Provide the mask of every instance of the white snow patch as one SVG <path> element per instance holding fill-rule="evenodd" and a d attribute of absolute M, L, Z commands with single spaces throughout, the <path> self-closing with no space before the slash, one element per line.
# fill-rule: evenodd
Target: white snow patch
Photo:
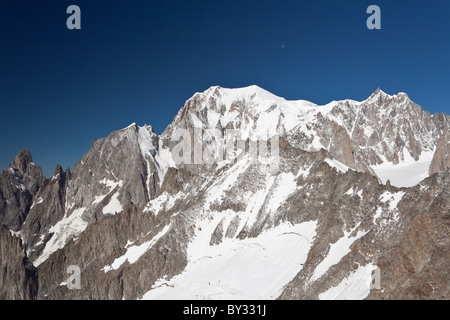
<path fill-rule="evenodd" d="M 148 250 L 152 248 L 155 243 L 163 236 L 166 234 L 170 227 L 170 225 L 168 225 L 150 240 L 138 246 L 134 246 L 128 247 L 126 253 L 122 256 L 114 260 L 112 264 L 101 269 L 106 273 L 112 270 L 117 270 L 121 266 L 127 261 L 132 264 L 139 260 L 139 258 L 145 254 Z"/>
<path fill-rule="evenodd" d="M 149 202 L 144 210 L 144 212 L 148 212 L 152 211 L 155 215 L 155 216 L 159 214 L 159 213 L 164 207 L 164 203 L 168 200 L 169 196 L 170 195 L 166 192 L 163 193 L 156 198 L 152 200 Z"/>
<path fill-rule="evenodd" d="M 327 290 L 319 295 L 319 300 L 363 300 L 370 294 L 372 278 L 372 273 L 377 267 L 372 264 L 368 264 L 365 266 L 359 266 L 358 269 L 346 278 L 342 280 L 340 284 Z"/>
<path fill-rule="evenodd" d="M 390 180 L 391 185 L 398 187 L 411 187 L 416 185 L 429 176 L 428 171 L 434 155 L 434 151 L 423 151 L 418 161 L 413 159 L 405 147 L 404 154 L 404 160 L 396 165 L 390 162 L 385 161 L 385 162 L 379 165 L 370 166 L 378 177 L 379 177 L 383 184 L 386 184 L 387 180 Z"/>
<path fill-rule="evenodd" d="M 148 300 L 161 299 L 179 299 L 183 300 L 200 299 L 231 299 L 235 300 L 252 299 L 275 299 L 280 295 L 285 285 L 302 269 L 313 241 L 317 224 L 315 221 L 307 222 L 298 225 L 282 224 L 265 232 L 254 238 L 249 238 L 242 240 L 226 238 L 221 244 L 214 246 L 209 246 L 209 240 L 219 220 L 204 220 L 200 225 L 201 231 L 197 227 L 197 235 L 188 247 L 188 264 L 184 272 L 170 280 L 160 279 L 143 298 Z"/>
<path fill-rule="evenodd" d="M 121 129 L 123 130 L 131 128 L 136 126 L 137 125 L 134 121 L 133 123 L 126 127 L 127 128 Z"/>
<path fill-rule="evenodd" d="M 396 193 L 392 193 L 388 191 L 385 191 L 380 197 L 380 201 L 384 203 L 390 202 L 389 203 L 389 209 L 392 211 L 396 209 L 398 204 L 401 200 L 405 193 L 404 191 L 400 191 Z"/>
<path fill-rule="evenodd" d="M 73 211 L 73 212 L 70 216 L 66 216 L 61 220 L 54 226 L 49 229 L 49 232 L 54 234 L 51 239 L 47 242 L 43 251 L 41 255 L 33 262 L 36 267 L 46 260 L 50 255 L 58 250 L 63 248 L 70 239 L 75 237 L 82 233 L 86 229 L 88 222 L 84 221 L 82 218 L 83 213 L 85 212 L 86 208 L 80 208 Z"/>
<path fill-rule="evenodd" d="M 118 185 L 122 187 L 123 181 L 116 182 L 108 179 L 106 178 L 102 179 L 104 180 L 99 181 L 99 183 L 104 185 L 110 188 L 110 192 L 111 191 L 117 187 Z"/>
<path fill-rule="evenodd" d="M 154 162 L 159 178 L 159 182 L 161 186 L 164 176 L 172 161 L 171 153 L 167 158 L 167 159 L 159 154 L 155 148 L 152 142 L 152 136 L 151 127 L 147 126 L 142 127 L 138 127 L 138 143 L 140 148 L 141 154 L 147 163 L 148 172 L 150 172 L 150 161 Z M 150 183 L 151 175 L 148 173 L 147 182 L 147 187 Z"/>
<path fill-rule="evenodd" d="M 186 195 L 182 192 L 178 192 L 178 193 L 174 195 L 170 195 L 169 193 L 165 192 L 164 193 L 160 195 L 156 198 L 150 201 L 147 205 L 144 210 L 144 212 L 151 212 L 156 216 L 164 209 L 167 211 L 173 208 L 177 201 L 185 196 Z"/>
<path fill-rule="evenodd" d="M 399 212 L 397 209 L 398 204 L 402 199 L 406 192 L 401 191 L 394 193 L 388 192 L 390 191 L 385 191 L 380 197 L 380 202 L 389 204 L 389 210 L 384 211 L 382 207 L 378 207 L 374 216 L 373 219 L 374 224 L 377 224 L 383 226 L 389 223 L 394 223 L 398 221 L 399 217 Z M 385 219 L 380 221 L 379 221 L 381 217 Z M 392 212 L 394 213 L 392 216 Z"/>
<path fill-rule="evenodd" d="M 132 241 L 128 240 L 126 245 L 125 246 L 126 249 L 135 243 L 135 241 Z"/>
<path fill-rule="evenodd" d="M 107 195 L 100 195 L 102 196 L 97 196 L 94 200 L 92 204 L 95 205 L 101 202 Z"/>
<path fill-rule="evenodd" d="M 113 214 L 121 212 L 123 208 L 119 200 L 118 201 L 119 191 L 117 191 L 112 197 L 110 201 L 103 209 L 103 213 L 106 214 Z M 93 202 L 92 201 L 92 205 L 96 205 L 102 201 L 103 201 L 105 197 L 109 195 L 117 186 L 122 187 L 123 185 L 123 181 L 120 181 L 116 182 L 105 178 L 102 180 L 98 182 L 108 187 L 110 190 L 107 194 L 103 195 L 96 196 Z"/>
<path fill-rule="evenodd" d="M 276 188 L 272 194 L 272 195 L 268 201 L 267 208 L 269 213 L 275 213 L 282 204 L 292 193 L 296 190 L 297 186 L 294 175 L 291 173 L 285 173 L 283 172 L 277 177 Z"/>
<path fill-rule="evenodd" d="M 176 195 L 169 197 L 169 199 L 166 204 L 166 210 L 169 210 L 173 208 L 177 201 L 177 200 L 182 199 L 186 196 L 185 195 L 183 192 L 178 192 Z"/>
<path fill-rule="evenodd" d="M 150 153 L 151 151 L 155 152 L 155 148 L 152 143 L 152 139 L 150 131 L 150 127 L 145 126 L 143 127 L 138 127 L 138 141 L 141 153 L 141 154 L 144 158 L 145 159 L 146 154 Z"/>
<path fill-rule="evenodd" d="M 380 207 L 378 207 L 375 214 L 373 218 L 373 223 L 376 224 L 377 224 L 377 220 L 383 215 L 383 209 Z"/>
<path fill-rule="evenodd" d="M 341 259 L 349 253 L 351 252 L 350 247 L 354 242 L 369 232 L 367 231 L 358 231 L 354 237 L 350 236 L 359 226 L 359 224 L 354 228 L 350 232 L 344 231 L 345 235 L 335 243 L 331 244 L 328 254 L 325 258 L 316 268 L 312 277 L 311 276 L 311 281 L 315 281 L 318 279 L 328 271 L 330 267 L 340 262 Z"/>
<path fill-rule="evenodd" d="M 116 214 L 122 212 L 123 208 L 118 198 L 119 194 L 119 192 L 116 192 L 112 197 L 109 203 L 103 209 L 103 214 Z"/>
<path fill-rule="evenodd" d="M 66 204 L 67 202 L 66 207 L 66 211 L 70 210 L 76 205 L 74 204 L 76 203 L 67 201 L 67 195 L 66 197 Z"/>
<path fill-rule="evenodd" d="M 34 247 L 37 247 L 41 245 L 42 243 L 43 245 L 43 241 L 45 238 L 45 234 L 42 234 L 40 237 L 38 242 L 36 243 L 35 243 Z"/>
<path fill-rule="evenodd" d="M 177 167 L 173 159 L 172 153 L 171 152 L 169 148 L 163 148 L 161 147 L 155 157 L 156 161 L 158 162 L 160 166 L 162 171 L 166 172 L 169 167 Z"/>
<path fill-rule="evenodd" d="M 37 205 L 41 203 L 43 203 L 43 201 L 44 201 L 42 197 L 40 197 L 37 201 L 33 203 L 30 209 L 30 210 L 32 209 Z"/>
<path fill-rule="evenodd" d="M 326 162 L 333 168 L 334 168 L 339 172 L 346 173 L 350 168 L 344 164 L 334 159 L 332 159 L 326 158 L 325 161 Z"/>
<path fill-rule="evenodd" d="M 16 231 L 9 230 L 12 236 L 20 238 L 20 231 L 14 232 Z"/>
<path fill-rule="evenodd" d="M 348 195 L 354 195 L 356 193 L 356 195 L 357 195 L 361 198 L 362 198 L 363 192 L 362 188 L 360 191 L 356 192 L 356 189 L 355 191 L 352 186 L 345 194 Z"/>
<path fill-rule="evenodd" d="M 205 204 L 205 208 L 209 209 L 211 204 L 222 199 L 224 193 L 232 187 L 236 182 L 240 174 L 244 172 L 250 164 L 249 158 L 245 158 L 241 161 L 240 161 L 233 166 L 216 179 L 215 183 L 208 189 L 206 198 L 208 199 Z"/>
<path fill-rule="evenodd" d="M 246 203 L 248 204 L 244 213 L 240 214 L 240 224 L 237 230 L 236 235 L 245 227 L 251 228 L 258 218 L 258 214 L 260 210 L 264 204 L 267 198 L 268 194 L 274 183 L 275 179 L 274 177 L 269 177 L 266 184 L 266 187 L 259 190 L 252 194 L 252 192 L 247 192 L 245 195 Z M 275 206 L 278 210 L 277 198 L 271 198 L 272 206 L 272 210 Z"/>
<path fill-rule="evenodd" d="M 21 183 L 20 184 L 16 186 L 16 188 L 22 190 L 20 191 L 25 192 L 27 190 L 27 186 L 26 188 L 25 184 Z"/>
<path fill-rule="evenodd" d="M 296 176 L 295 175 L 295 179 L 298 179 L 301 175 L 301 177 L 306 178 L 309 176 L 310 172 L 310 170 L 312 166 L 308 167 L 310 168 L 303 169 L 305 168 L 300 168 Z"/>
<path fill-rule="evenodd" d="M 190 114 L 191 120 L 193 124 L 196 129 L 201 129 L 206 127 L 204 126 L 203 122 L 193 113 Z"/>

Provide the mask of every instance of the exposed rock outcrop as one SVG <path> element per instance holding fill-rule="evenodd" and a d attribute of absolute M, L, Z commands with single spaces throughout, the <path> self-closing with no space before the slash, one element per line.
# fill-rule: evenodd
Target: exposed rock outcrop
<path fill-rule="evenodd" d="M 10 230 L 19 231 L 28 214 L 31 207 L 33 198 L 45 181 L 42 170 L 32 162 L 32 156 L 27 148 L 18 153 L 11 165 L 4 170 L 0 175 L 0 224 L 6 225 Z"/>
<path fill-rule="evenodd" d="M 38 277 L 37 270 L 28 259 L 20 238 L 15 235 L 4 226 L 0 225 L 0 266 L 1 270 L 0 285 L 0 300 L 33 300 L 37 298 L 38 292 Z"/>

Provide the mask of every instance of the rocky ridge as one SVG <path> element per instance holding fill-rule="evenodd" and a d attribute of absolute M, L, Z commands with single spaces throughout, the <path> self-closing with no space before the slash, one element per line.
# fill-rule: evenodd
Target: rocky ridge
<path fill-rule="evenodd" d="M 449 118 L 446 114 L 431 115 L 412 102 L 405 93 L 391 96 L 379 90 L 363 102 L 348 100 L 318 106 L 308 101 L 287 101 L 255 86 L 239 89 L 212 88 L 189 99 L 165 131 L 159 136 L 148 126 L 140 127 L 135 124 L 94 142 L 92 148 L 74 167 L 73 173 L 56 168 L 53 178 L 45 179 L 40 168 L 33 164 L 29 151 L 24 149 L 0 176 L 0 223 L 18 234 L 26 246 L 26 254 L 37 268 L 40 285 L 35 297 L 41 299 L 236 298 L 311 299 L 340 297 L 349 298 L 345 283 L 357 285 L 359 295 L 353 298 L 386 299 L 418 298 L 447 299 L 449 290 L 448 262 L 449 258 L 448 227 L 449 140 L 448 135 Z M 176 165 L 172 153 L 177 142 L 171 136 L 179 129 L 185 130 L 205 148 L 215 150 L 218 140 L 203 140 L 194 129 L 200 129 L 201 134 L 213 129 L 223 133 L 228 129 L 237 129 L 247 143 L 262 132 L 268 137 L 280 135 L 280 161 L 277 171 L 270 170 L 270 159 L 256 164 L 245 157 L 233 162 L 208 165 Z M 427 152 L 431 155 L 427 172 L 430 177 L 410 188 L 400 188 L 382 183 L 375 166 L 385 163 L 400 165 L 406 161 L 418 161 Z M 69 290 L 64 284 L 68 265 L 78 265 L 82 271 L 82 290 Z M 241 277 L 246 272 L 279 279 L 262 287 Z M 382 289 L 371 290 L 367 282 L 376 268 L 380 268 Z M 247 264 L 239 266 L 240 254 L 256 257 Z M 200 276 L 202 280 L 187 291 L 184 286 Z M 280 270 L 275 261 L 282 261 L 287 270 Z M 213 269 L 225 264 L 231 266 L 229 270 Z M 2 253 L 2 258 L 19 253 Z M 277 256 L 283 247 L 287 255 Z M 11 298 L 32 298 L 25 294 Z M 217 270 L 213 275 L 204 271 Z"/>

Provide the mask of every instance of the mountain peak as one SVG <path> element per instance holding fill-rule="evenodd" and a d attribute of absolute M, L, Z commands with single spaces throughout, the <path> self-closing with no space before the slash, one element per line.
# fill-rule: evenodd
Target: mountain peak
<path fill-rule="evenodd" d="M 391 97 L 390 95 L 386 93 L 378 87 L 376 90 L 367 100 L 371 100 L 379 97 Z"/>
<path fill-rule="evenodd" d="M 55 169 L 54 176 L 57 176 L 59 174 L 63 174 L 64 172 L 62 166 L 59 164 L 58 163 Z"/>
<path fill-rule="evenodd" d="M 125 128 L 124 129 L 136 128 L 137 126 L 138 125 L 134 122 Z"/>
<path fill-rule="evenodd" d="M 18 169 L 21 173 L 25 173 L 29 164 L 32 162 L 32 156 L 28 148 L 25 148 L 18 153 L 15 158 L 11 164 L 12 165 Z"/>
<path fill-rule="evenodd" d="M 150 125 L 145 124 L 141 127 L 142 126 L 137 125 L 137 123 L 133 122 L 133 123 L 126 127 L 118 131 L 125 131 L 131 129 L 138 131 L 142 128 L 146 129 L 153 133 L 154 133 L 154 130 L 152 126 Z"/>
<path fill-rule="evenodd" d="M 234 88 L 225 88 L 218 86 L 213 86 L 208 89 L 202 93 L 198 93 L 195 95 L 199 94 L 206 97 L 216 97 L 220 98 L 223 102 L 227 102 L 247 100 L 252 100 L 254 99 L 264 101 L 274 101 L 276 102 L 285 101 L 285 99 L 274 94 L 256 85 L 251 85 L 246 87 Z"/>
<path fill-rule="evenodd" d="M 403 92 L 399 92 L 396 96 L 408 99 L 409 100 L 410 100 L 409 96 L 407 96 L 409 95 Z"/>
<path fill-rule="evenodd" d="M 385 92 L 378 87 L 377 90 L 365 101 L 376 99 L 381 97 L 382 98 L 390 98 L 388 99 L 396 98 L 410 100 L 408 95 L 406 93 L 402 92 L 400 92 L 394 95 L 390 95 Z"/>

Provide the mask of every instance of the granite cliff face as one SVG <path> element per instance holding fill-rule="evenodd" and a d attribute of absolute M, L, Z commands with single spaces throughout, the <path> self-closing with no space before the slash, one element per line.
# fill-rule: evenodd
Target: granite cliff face
<path fill-rule="evenodd" d="M 436 149 L 431 165 L 429 170 L 430 174 L 447 170 L 450 166 L 450 143 L 449 145 L 450 138 L 450 134 L 449 123 L 440 119 L 448 119 L 448 116 L 440 115 L 439 119 L 442 124 L 443 131 L 437 142 Z"/>
<path fill-rule="evenodd" d="M 0 175 L 0 222 L 8 228 L 2 231 L 2 261 L 8 261 L 0 278 L 13 274 L 14 281 L 3 284 L 4 299 L 218 299 L 222 298 L 239 299 L 347 299 L 448 299 L 449 288 L 449 182 L 449 118 L 446 114 L 431 115 L 412 102 L 405 93 L 392 96 L 378 90 L 365 101 L 340 100 L 321 107 L 306 101 L 287 101 L 255 86 L 239 89 L 211 88 L 190 98 L 164 132 L 158 136 L 150 126 L 140 127 L 134 124 L 95 142 L 71 172 L 58 166 L 53 177 L 46 179 L 26 148 Z M 277 146 L 269 142 L 268 149 L 279 152 L 279 157 L 270 156 L 255 161 L 245 152 L 235 160 L 199 164 L 195 147 L 183 151 L 192 162 L 180 164 L 176 159 L 180 140 L 214 154 L 228 130 L 236 130 L 247 152 L 252 141 L 277 137 Z M 72 290 L 67 286 L 68 266 L 78 266 L 81 271 L 81 290 Z M 178 132 L 188 132 L 187 139 L 179 140 Z"/>
<path fill-rule="evenodd" d="M 22 225 L 26 218 L 32 204 L 32 200 L 45 180 L 41 169 L 32 162 L 32 157 L 28 149 L 25 149 L 18 154 L 9 167 L 4 170 L 0 176 L 0 223 L 7 226 L 10 230 L 17 231 L 21 229 Z"/>
<path fill-rule="evenodd" d="M 32 264 L 27 257 L 23 247 L 22 242 L 14 233 L 10 231 L 4 226 L 0 226 L 0 266 L 2 270 L 0 280 L 0 300 L 33 300 L 37 298 L 38 292 L 38 276 L 36 268 Z"/>

